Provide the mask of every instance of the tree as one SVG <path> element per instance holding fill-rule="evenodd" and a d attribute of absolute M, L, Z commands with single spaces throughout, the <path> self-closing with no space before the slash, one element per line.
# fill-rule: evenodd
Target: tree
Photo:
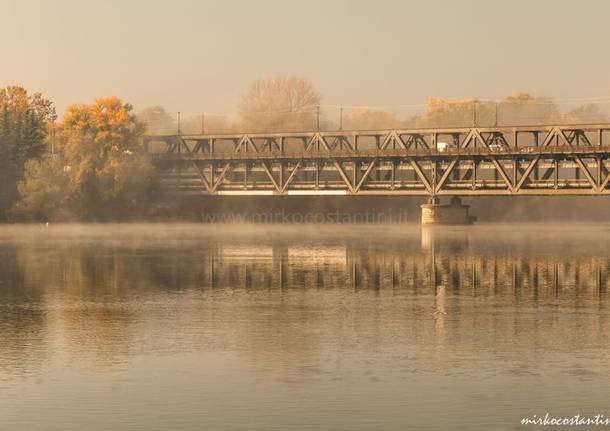
<path fill-rule="evenodd" d="M 536 97 L 527 92 L 515 92 L 498 103 L 498 120 L 501 125 L 530 125 L 543 124 L 557 121 L 560 115 L 557 107 L 550 98 L 542 97 Z"/>
<path fill-rule="evenodd" d="M 132 111 L 133 107 L 129 104 L 124 103 L 118 98 L 113 96 L 96 100 L 95 104 L 87 105 L 73 105 L 69 107 L 59 127 L 67 141 L 65 151 L 67 159 L 95 157 L 99 160 L 106 160 L 107 158 L 120 157 L 129 151 L 137 151 L 140 147 L 140 139 L 145 130 L 145 125 L 136 118 Z M 76 136 L 90 141 L 91 148 L 82 142 L 69 139 Z"/>
<path fill-rule="evenodd" d="M 534 125 L 557 121 L 560 116 L 557 107 L 550 99 L 542 97 L 536 97 L 526 92 L 516 92 L 496 103 L 491 101 L 482 101 L 474 99 L 454 99 L 432 98 L 428 100 L 425 113 L 416 120 L 417 127 L 469 127 L 474 125 L 486 127 L 497 125 L 511 126 L 516 125 Z"/>
<path fill-rule="evenodd" d="M 321 98 L 309 81 L 298 77 L 276 77 L 254 81 L 242 95 L 238 109 L 239 114 L 245 128 L 254 131 L 272 131 L 302 129 L 315 127 L 316 121 L 316 107 L 320 104 Z"/>
<path fill-rule="evenodd" d="M 146 133 L 153 135 L 175 134 L 177 130 L 177 125 L 173 117 L 161 106 L 153 106 L 144 109 L 136 115 L 137 119 L 146 125 Z"/>
<path fill-rule="evenodd" d="M 22 198 L 13 209 L 12 214 L 20 219 L 31 220 L 43 220 L 52 221 L 58 219 L 63 220 L 72 218 L 68 203 L 70 179 L 66 171 L 62 158 L 50 156 L 41 160 L 34 159 L 26 161 L 23 181 L 21 181 L 18 188 Z"/>
<path fill-rule="evenodd" d="M 573 109 L 562 116 L 562 122 L 568 124 L 573 124 L 600 123 L 604 123 L 608 122 L 608 116 L 601 111 L 598 105 L 592 104 L 587 104 Z"/>
<path fill-rule="evenodd" d="M 22 200 L 16 208 L 16 212 L 34 217 L 52 217 L 52 207 L 60 204 L 81 220 L 120 219 L 143 211 L 152 198 L 155 188 L 155 172 L 147 156 L 142 153 L 141 140 L 145 127 L 133 114 L 131 105 L 124 103 L 115 96 L 96 100 L 95 104 L 70 106 L 52 138 L 58 151 L 55 157 L 58 161 L 47 161 L 29 165 L 24 181 L 20 185 Z M 50 206 L 44 205 L 44 201 L 53 202 Z M 66 175 L 60 175 L 59 165 Z M 46 182 L 52 182 L 47 187 L 41 186 Z"/>
<path fill-rule="evenodd" d="M 40 93 L 29 94 L 24 88 L 17 86 L 9 86 L 0 90 L 0 218 L 4 218 L 8 210 L 18 198 L 17 184 L 22 178 L 24 167 L 27 160 L 41 157 L 45 150 L 45 138 L 48 130 L 57 117 L 51 102 L 43 98 Z"/>
<path fill-rule="evenodd" d="M 430 98 L 426 105 L 426 111 L 424 115 L 417 119 L 416 125 L 419 127 L 468 127 L 477 124 L 493 125 L 493 120 L 495 105 L 488 102 L 483 102 L 472 99 L 467 100 L 434 98 Z"/>
<path fill-rule="evenodd" d="M 393 113 L 383 110 L 371 109 L 367 107 L 364 107 L 347 113 L 343 115 L 343 128 L 346 130 L 362 130 L 383 129 L 398 128 L 402 126 L 401 121 Z"/>
<path fill-rule="evenodd" d="M 181 122 L 181 132 L 184 134 L 192 134 L 211 133 L 215 134 L 220 133 L 238 133 L 242 131 L 238 124 L 232 121 L 223 114 L 217 114 L 207 113 L 184 118 Z"/>

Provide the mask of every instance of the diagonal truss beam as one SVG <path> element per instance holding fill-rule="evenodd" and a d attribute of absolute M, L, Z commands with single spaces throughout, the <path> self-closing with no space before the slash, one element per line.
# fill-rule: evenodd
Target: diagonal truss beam
<path fill-rule="evenodd" d="M 290 173 L 288 177 L 284 183 L 281 188 L 281 193 L 285 193 L 289 185 L 294 178 L 297 172 L 301 167 L 301 161 L 298 161 Z"/>
<path fill-rule="evenodd" d="M 408 149 L 408 147 L 400 136 L 396 131 L 391 131 L 393 132 L 388 133 L 385 138 L 383 142 L 381 143 L 380 148 L 382 150 L 387 148 L 392 144 L 406 150 Z"/>
<path fill-rule="evenodd" d="M 490 158 L 496 169 L 500 174 L 507 187 L 510 191 L 514 191 L 514 186 L 511 180 L 508 176 L 502 165 L 494 155 L 490 155 Z M 516 163 L 516 160 L 513 160 L 513 163 Z"/>
<path fill-rule="evenodd" d="M 208 193 L 212 193 L 212 187 L 210 183 L 206 177 L 204 173 L 197 163 L 193 160 L 191 160 L 191 164 L 193 165 L 196 170 L 204 186 Z"/>
<path fill-rule="evenodd" d="M 608 173 L 605 178 L 601 183 L 598 190 L 601 191 L 605 190 L 608 185 L 608 184 L 610 181 L 610 173 Z"/>
<path fill-rule="evenodd" d="M 583 161 L 582 160 L 578 155 L 574 154 L 573 156 L 580 169 L 581 169 L 587 178 L 591 185 L 594 190 L 599 190 L 600 186 L 597 182 L 593 177 Z"/>
<path fill-rule="evenodd" d="M 337 170 L 341 177 L 344 182 L 348 188 L 350 192 L 354 194 L 355 192 L 354 186 L 352 184 L 344 170 L 342 165 L 338 162 L 335 160 L 333 160 L 333 164 Z"/>
<path fill-rule="evenodd" d="M 436 185 L 435 193 L 439 193 L 452 172 L 457 164 L 459 163 L 459 158 L 454 158 L 450 163 L 446 170 L 445 170 L 443 174 Z"/>
<path fill-rule="evenodd" d="M 218 188 L 224 180 L 231 166 L 231 162 L 229 162 L 224 165 L 218 177 L 212 186 L 211 193 L 215 193 L 218 189 Z"/>
<path fill-rule="evenodd" d="M 528 166 L 523 173 L 521 177 L 514 187 L 514 191 L 519 191 L 523 186 L 527 180 L 528 180 L 529 176 L 537 164 L 540 159 L 541 155 L 537 155 L 529 164 Z"/>
<path fill-rule="evenodd" d="M 261 165 L 269 178 L 271 181 L 276 191 L 281 192 L 282 188 L 280 184 L 276 181 L 273 175 L 272 171 L 268 165 L 268 162 L 262 160 Z"/>
<path fill-rule="evenodd" d="M 431 195 L 434 194 L 434 190 L 433 190 L 430 182 L 426 176 L 423 172 L 419 164 L 415 160 L 411 158 L 407 158 L 408 162 L 410 163 L 420 180 L 423 184 L 425 188 Z"/>
<path fill-rule="evenodd" d="M 373 170 L 377 162 L 377 160 L 375 157 L 370 163 L 363 175 L 354 189 L 356 193 L 360 190 L 367 178 Z"/>

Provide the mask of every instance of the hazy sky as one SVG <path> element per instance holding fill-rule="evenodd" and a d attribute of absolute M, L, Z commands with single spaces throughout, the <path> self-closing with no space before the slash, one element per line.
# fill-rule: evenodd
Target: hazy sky
<path fill-rule="evenodd" d="M 0 0 L 2 20 L 0 27 L 3 60 L 0 64 L 0 86 L 18 84 L 42 92 L 54 101 L 61 112 L 69 103 L 88 102 L 103 95 L 117 95 L 139 108 L 155 104 L 187 113 L 232 111 L 242 91 L 252 79 L 283 74 L 299 75 L 311 80 L 323 96 L 323 103 L 351 105 L 395 105 L 424 103 L 429 96 L 497 98 L 519 89 L 559 98 L 610 96 L 610 1 L 537 0 L 485 1 L 279 0 L 171 0 Z"/>

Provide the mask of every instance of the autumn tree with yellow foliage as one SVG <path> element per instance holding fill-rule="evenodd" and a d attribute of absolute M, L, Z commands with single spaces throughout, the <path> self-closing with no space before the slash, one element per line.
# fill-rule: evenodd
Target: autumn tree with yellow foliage
<path fill-rule="evenodd" d="M 42 160 L 32 160 L 27 164 L 25 177 L 18 189 L 22 197 L 14 212 L 23 217 L 39 219 L 72 218 L 82 220 L 100 220 L 121 219 L 136 215 L 144 215 L 155 191 L 155 171 L 148 158 L 142 151 L 140 139 L 144 132 L 144 125 L 136 119 L 131 106 L 114 96 L 96 100 L 95 104 L 70 106 L 61 122 L 53 131 L 51 138 L 56 153 Z"/>
<path fill-rule="evenodd" d="M 515 92 L 497 102 L 472 99 L 455 99 L 433 98 L 428 100 L 425 113 L 415 120 L 418 127 L 469 127 L 474 125 L 486 127 L 495 126 L 537 125 L 552 123 L 579 123 L 602 122 L 608 120 L 596 105 L 584 105 L 562 114 L 558 106 L 549 98 L 534 96 L 527 92 Z"/>

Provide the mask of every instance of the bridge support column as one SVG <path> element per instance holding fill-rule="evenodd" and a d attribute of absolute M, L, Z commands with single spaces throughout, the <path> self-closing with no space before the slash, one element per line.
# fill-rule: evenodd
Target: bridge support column
<path fill-rule="evenodd" d="M 463 205 L 460 198 L 456 196 L 451 199 L 450 204 L 441 204 L 439 197 L 431 197 L 426 204 L 421 204 L 422 216 L 421 221 L 422 225 L 462 225 L 471 224 L 476 221 L 476 217 L 470 215 L 469 212 L 470 207 L 467 205 Z"/>

